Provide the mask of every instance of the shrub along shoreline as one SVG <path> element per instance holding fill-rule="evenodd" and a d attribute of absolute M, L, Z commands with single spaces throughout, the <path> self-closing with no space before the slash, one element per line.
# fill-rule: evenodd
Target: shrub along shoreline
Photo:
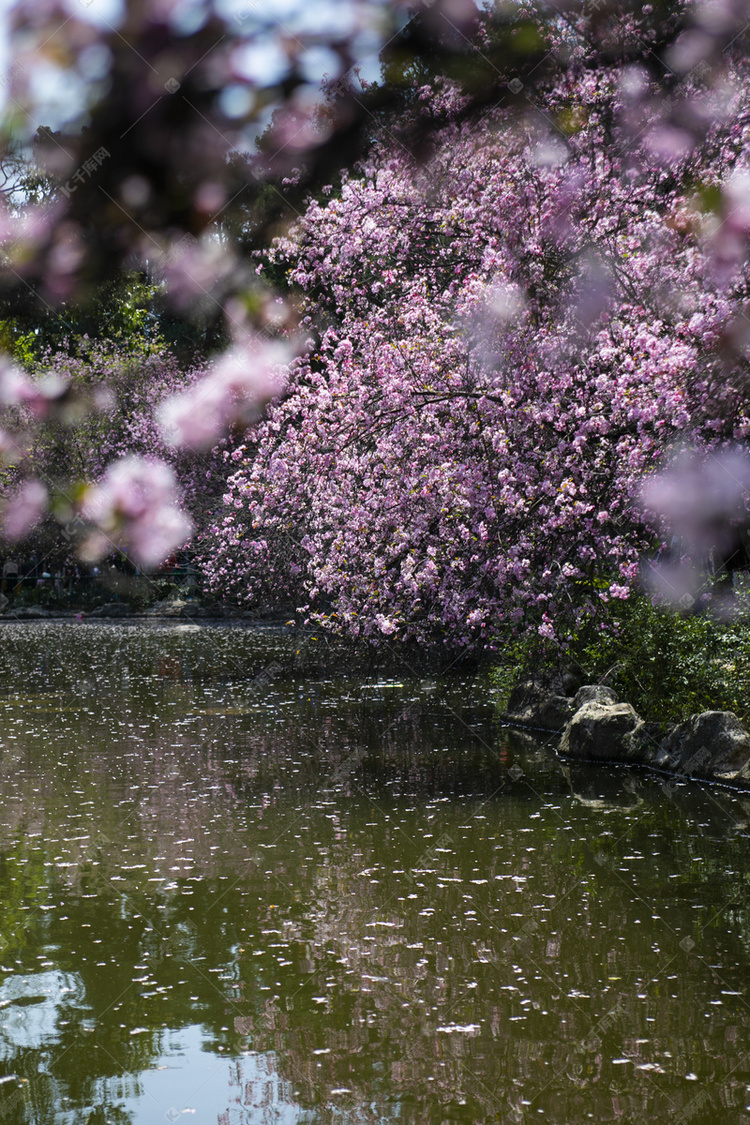
<path fill-rule="evenodd" d="M 511 660 L 499 663 L 492 674 L 503 722 L 559 735 L 558 753 L 563 757 L 584 761 L 636 764 L 672 774 L 750 789 L 750 626 L 738 613 L 733 620 L 719 620 L 698 614 L 682 615 L 654 606 L 647 597 L 637 597 L 595 636 L 577 638 L 555 660 L 537 644 L 518 645 Z"/>
<path fill-rule="evenodd" d="M 711 709 L 733 711 L 744 723 L 750 723 L 750 619 L 738 602 L 733 619 L 722 619 L 698 613 L 687 614 L 654 605 L 648 597 L 641 595 L 619 603 L 605 619 L 592 623 L 588 630 L 571 639 L 564 651 L 555 650 L 534 638 L 508 644 L 490 672 L 500 709 L 506 709 L 516 683 L 533 678 L 545 683 L 552 674 L 563 675 L 566 670 L 581 684 L 599 684 L 612 688 L 620 698 L 628 700 L 647 720 L 659 724 L 678 723 L 695 713 Z"/>

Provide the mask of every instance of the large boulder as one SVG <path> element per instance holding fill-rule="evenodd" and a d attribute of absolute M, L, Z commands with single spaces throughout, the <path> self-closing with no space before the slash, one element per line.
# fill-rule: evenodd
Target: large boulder
<path fill-rule="evenodd" d="M 750 735 L 733 712 L 707 711 L 690 717 L 672 729 L 653 756 L 651 762 L 655 767 L 680 775 L 727 781 L 750 782 Z"/>
<path fill-rule="evenodd" d="M 682 777 L 692 777 L 743 784 L 750 783 L 750 734 L 732 712 L 711 711 L 695 715 L 670 729 L 666 735 L 656 725 L 644 723 L 631 705 L 610 702 L 604 699 L 590 699 L 577 710 L 565 729 L 560 745 L 560 755 L 574 760 L 640 763 Z"/>
<path fill-rule="evenodd" d="M 560 753 L 565 757 L 590 761 L 646 761 L 650 733 L 646 725 L 630 704 L 592 699 L 577 710 L 566 727 L 560 745 Z"/>
<path fill-rule="evenodd" d="M 530 679 L 517 684 L 510 695 L 505 717 L 513 721 L 553 732 L 562 732 L 574 713 L 570 698 L 553 690 L 541 683 Z"/>
<path fill-rule="evenodd" d="M 616 704 L 620 702 L 619 698 L 614 690 L 604 685 L 592 684 L 582 686 L 576 693 L 572 701 L 574 712 L 587 703 L 592 702 L 609 703 Z"/>

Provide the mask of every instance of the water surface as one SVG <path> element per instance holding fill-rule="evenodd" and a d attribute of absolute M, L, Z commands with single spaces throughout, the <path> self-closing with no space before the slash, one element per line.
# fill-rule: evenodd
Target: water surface
<path fill-rule="evenodd" d="M 222 627 L 37 623 L 0 626 L 0 1122 L 77 1125 L 423 1122 L 750 1122 L 749 969 L 750 798 L 628 770 L 562 766 L 551 748 L 500 728 L 482 682 L 449 677 L 427 680 L 410 674 L 333 677 L 311 667 L 310 649 L 283 632 Z"/>

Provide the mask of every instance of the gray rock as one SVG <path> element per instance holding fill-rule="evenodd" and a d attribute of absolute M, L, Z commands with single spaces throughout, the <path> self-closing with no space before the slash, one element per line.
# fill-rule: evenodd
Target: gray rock
<path fill-rule="evenodd" d="M 573 699 L 573 707 L 575 712 L 586 703 L 594 701 L 604 703 L 611 703 L 616 704 L 620 702 L 619 698 L 614 690 L 604 685 L 584 685 L 578 690 Z"/>
<path fill-rule="evenodd" d="M 40 606 L 28 606 L 10 610 L 7 615 L 9 619 L 34 619 L 49 618 L 54 615 L 48 610 Z"/>
<path fill-rule="evenodd" d="M 648 729 L 630 704 L 590 700 L 577 710 L 566 727 L 560 745 L 560 752 L 563 756 L 586 761 L 645 761 L 649 744 Z"/>
<path fill-rule="evenodd" d="M 86 616 L 97 618 L 116 618 L 130 616 L 134 613 L 131 606 L 125 603 L 109 603 L 95 608 Z"/>
<path fill-rule="evenodd" d="M 507 711 L 512 714 L 517 713 L 519 714 L 528 707 L 536 704 L 549 695 L 548 691 L 532 680 L 518 682 L 512 689 L 508 700 Z"/>
<path fill-rule="evenodd" d="M 562 733 L 559 749 L 560 756 L 572 761 L 632 763 L 644 765 L 672 774 L 675 784 L 688 777 L 735 783 L 743 787 L 750 787 L 750 733 L 732 712 L 709 711 L 694 715 L 677 725 L 645 723 L 630 704 L 620 702 L 612 689 L 603 685 L 585 685 L 566 695 L 558 672 L 518 682 L 512 692 L 504 718 L 512 722 Z"/>
<path fill-rule="evenodd" d="M 692 716 L 672 729 L 653 756 L 652 763 L 655 767 L 681 775 L 728 781 L 750 781 L 750 735 L 733 712 L 709 711 Z"/>
<path fill-rule="evenodd" d="M 644 723 L 630 705 L 591 700 L 579 708 L 564 731 L 560 746 L 561 756 L 577 760 L 640 763 L 682 777 L 693 777 L 719 781 L 750 783 L 750 734 L 732 712 L 712 711 L 698 714 L 671 728 L 665 736 L 656 725 Z"/>
<path fill-rule="evenodd" d="M 185 600 L 177 598 L 169 598 L 155 603 L 146 610 L 147 616 L 162 617 L 175 617 L 189 620 L 195 618 L 222 616 L 220 607 L 208 607 L 195 601 Z"/>
<path fill-rule="evenodd" d="M 570 699 L 566 696 L 552 691 L 541 683 L 529 680 L 518 683 L 511 693 L 505 717 L 520 723 L 555 732 L 562 732 L 574 713 Z"/>
<path fill-rule="evenodd" d="M 539 726 L 547 730 L 557 732 L 563 731 L 574 713 L 570 699 L 564 696 L 556 695 L 550 695 L 536 713 Z"/>
<path fill-rule="evenodd" d="M 181 616 L 183 610 L 187 603 L 183 600 L 175 598 L 170 600 L 169 598 L 153 603 L 146 611 L 147 615 L 152 616 Z"/>

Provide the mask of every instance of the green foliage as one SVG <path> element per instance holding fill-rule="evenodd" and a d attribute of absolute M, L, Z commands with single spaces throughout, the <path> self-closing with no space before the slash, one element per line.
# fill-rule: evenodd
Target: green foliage
<path fill-rule="evenodd" d="M 591 682 L 607 682 L 647 720 L 679 722 L 690 714 L 707 710 L 731 710 L 744 719 L 750 719 L 750 625 L 740 620 L 729 622 L 694 613 L 686 615 L 655 605 L 644 595 L 617 604 L 608 620 L 599 624 L 596 635 L 578 638 L 571 647 L 571 654 L 580 662 Z"/>
<path fill-rule="evenodd" d="M 729 710 L 750 723 L 750 625 L 747 618 L 724 622 L 702 614 L 683 614 L 654 604 L 646 596 L 637 596 L 623 602 L 609 603 L 607 616 L 598 620 L 570 643 L 563 658 L 581 665 L 587 683 L 604 683 L 615 690 L 622 701 L 630 703 L 645 720 L 656 722 L 679 722 L 694 713 L 709 710 Z M 490 676 L 500 709 L 506 705 L 509 692 L 518 679 L 538 670 L 543 654 L 538 643 L 529 639 L 509 644 Z"/>
<path fill-rule="evenodd" d="M 528 675 L 532 670 L 538 668 L 539 644 L 529 637 L 521 639 L 510 639 L 503 645 L 501 661 L 492 667 L 489 674 L 490 683 L 494 701 L 499 710 L 505 711 L 512 691 L 518 680 Z"/>

